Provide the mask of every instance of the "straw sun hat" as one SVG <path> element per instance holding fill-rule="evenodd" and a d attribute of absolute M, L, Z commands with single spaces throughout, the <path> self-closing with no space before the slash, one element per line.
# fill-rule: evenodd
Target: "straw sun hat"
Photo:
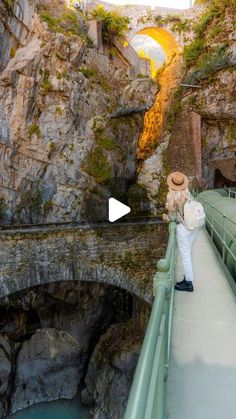
<path fill-rule="evenodd" d="M 173 172 L 167 176 L 167 183 L 170 188 L 177 191 L 183 190 L 187 188 L 188 186 L 188 180 L 187 176 L 180 172 Z"/>

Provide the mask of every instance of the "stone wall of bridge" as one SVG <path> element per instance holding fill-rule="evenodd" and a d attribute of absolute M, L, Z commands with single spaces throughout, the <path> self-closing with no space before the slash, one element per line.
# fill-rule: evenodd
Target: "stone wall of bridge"
<path fill-rule="evenodd" d="M 123 288 L 150 303 L 152 299 L 152 282 L 156 267 L 157 260 L 164 255 L 167 241 L 167 226 L 162 224 L 122 224 L 98 227 L 94 230 L 80 226 L 76 227 L 45 228 L 41 230 L 36 228 L 31 229 L 3 231 L 0 234 L 0 298 L 24 289 L 44 284 L 72 280 L 96 282 L 113 285 Z"/>

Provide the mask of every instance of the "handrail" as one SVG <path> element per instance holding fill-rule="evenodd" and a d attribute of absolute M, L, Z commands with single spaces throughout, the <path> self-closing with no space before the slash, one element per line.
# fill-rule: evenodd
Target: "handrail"
<path fill-rule="evenodd" d="M 226 249 L 230 254 L 231 256 L 234 260 L 236 263 L 236 255 L 232 252 L 231 248 L 232 244 L 236 242 L 236 237 L 232 235 L 230 231 L 226 228 L 225 222 L 226 220 L 231 223 L 231 224 L 236 226 L 236 222 L 232 220 L 224 213 L 223 213 L 217 209 L 214 205 L 209 203 L 202 197 L 200 197 L 200 199 L 205 207 L 206 217 L 206 221 L 209 227 L 210 232 L 209 232 L 211 240 L 213 240 L 214 233 L 216 235 L 222 244 L 222 258 L 224 263 L 226 263 Z M 215 219 L 213 217 L 213 213 L 212 209 L 213 210 L 219 214 L 222 218 L 222 222 L 220 223 Z M 221 235 L 217 229 L 215 227 L 217 224 L 222 226 L 223 230 L 223 235 Z M 228 246 L 226 239 L 227 235 L 231 240 L 230 246 Z M 212 210 L 208 212 L 211 214 L 208 217 L 208 213 L 207 211 L 209 207 Z"/>
<path fill-rule="evenodd" d="M 236 190 L 231 190 L 231 188 L 229 188 L 227 189 L 228 193 L 228 196 L 231 197 L 236 198 Z M 232 193 L 234 196 L 231 196 Z"/>
<path fill-rule="evenodd" d="M 153 284 L 154 303 L 141 350 L 133 381 L 125 414 L 124 419 L 160 419 L 164 419 L 165 415 L 166 382 L 169 360 L 171 330 L 173 306 L 173 293 L 176 247 L 176 240 L 175 236 L 176 230 L 176 224 L 172 220 L 169 225 L 169 238 L 165 258 L 158 261 L 157 266 L 157 271 L 154 277 Z"/>

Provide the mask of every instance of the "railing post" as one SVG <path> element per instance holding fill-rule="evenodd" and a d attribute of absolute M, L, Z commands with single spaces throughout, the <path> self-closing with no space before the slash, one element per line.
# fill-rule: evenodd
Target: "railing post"
<path fill-rule="evenodd" d="M 213 240 L 213 210 L 214 206 L 212 205 L 210 205 L 211 209 L 211 240 Z"/>
<path fill-rule="evenodd" d="M 223 261 L 225 264 L 225 249 L 226 241 L 225 226 L 225 221 L 226 215 L 227 214 L 223 213 L 223 238 L 222 243 L 223 247 L 222 250 L 222 255 Z"/>

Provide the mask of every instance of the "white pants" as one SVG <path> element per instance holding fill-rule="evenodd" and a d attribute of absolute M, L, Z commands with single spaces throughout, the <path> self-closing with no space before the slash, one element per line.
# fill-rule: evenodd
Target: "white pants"
<path fill-rule="evenodd" d="M 178 246 L 181 256 L 184 270 L 185 278 L 188 281 L 193 281 L 193 277 L 192 256 L 191 258 L 192 245 L 195 238 L 198 230 L 194 230 L 192 231 L 187 229 L 184 225 L 180 223 L 180 224 L 177 225 L 177 240 Z"/>

